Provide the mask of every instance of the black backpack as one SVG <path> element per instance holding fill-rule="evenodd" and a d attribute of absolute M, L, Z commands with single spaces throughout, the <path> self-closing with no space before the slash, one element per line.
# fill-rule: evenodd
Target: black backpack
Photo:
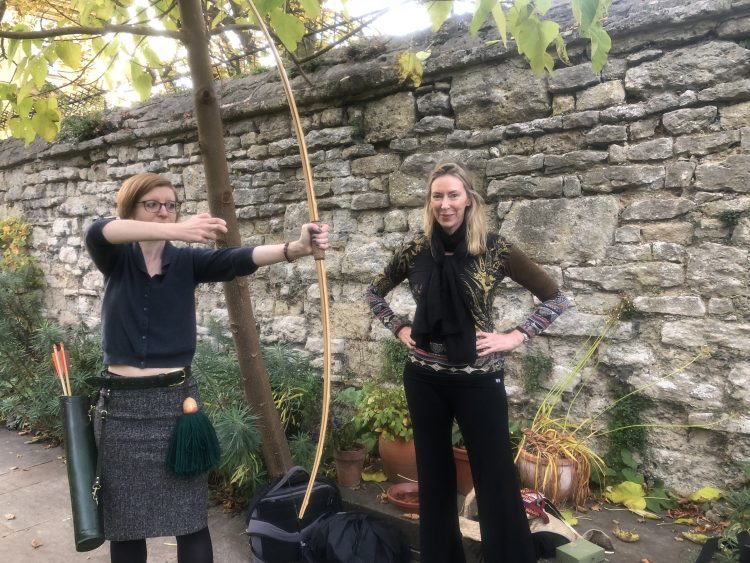
<path fill-rule="evenodd" d="M 328 479 L 321 477 L 316 478 L 308 506 L 302 520 L 298 520 L 299 511 L 309 479 L 309 473 L 303 468 L 298 466 L 292 468 L 284 475 L 258 490 L 250 503 L 247 522 L 250 550 L 257 563 L 300 563 L 302 556 L 302 549 L 316 524 L 325 517 L 341 510 L 341 497 L 337 486 Z"/>
<path fill-rule="evenodd" d="M 360 512 L 342 512 L 323 519 L 313 530 L 303 550 L 303 563 L 408 563 L 410 559 L 410 551 L 398 528 L 382 519 L 372 515 Z"/>

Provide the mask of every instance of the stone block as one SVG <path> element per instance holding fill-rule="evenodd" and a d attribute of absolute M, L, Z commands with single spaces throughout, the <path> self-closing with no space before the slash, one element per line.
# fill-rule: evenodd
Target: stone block
<path fill-rule="evenodd" d="M 633 165 L 631 166 L 619 166 L 597 167 L 584 174 L 581 179 L 583 191 L 589 191 L 607 193 L 621 191 L 625 189 L 645 187 L 651 189 L 663 189 L 666 172 L 664 166 Z"/>
<path fill-rule="evenodd" d="M 720 112 L 720 118 L 722 129 L 740 129 L 746 127 L 750 127 L 750 102 L 743 102 L 743 103 L 726 106 L 721 108 Z"/>
<path fill-rule="evenodd" d="M 432 115 L 421 118 L 414 126 L 413 131 L 419 134 L 448 133 L 452 132 L 454 129 L 454 119 L 450 117 L 439 115 Z"/>
<path fill-rule="evenodd" d="M 506 216 L 500 229 L 500 234 L 511 241 L 523 241 L 523 247 L 534 259 L 546 264 L 553 264 L 565 261 L 579 262 L 604 258 L 607 248 L 611 243 L 617 224 L 619 208 L 616 198 L 609 196 L 571 198 L 569 199 L 517 201 Z"/>
<path fill-rule="evenodd" d="M 544 154 L 536 154 L 531 156 L 515 155 L 511 155 L 487 161 L 486 175 L 489 177 L 506 175 L 541 170 L 544 163 Z"/>
<path fill-rule="evenodd" d="M 451 110 L 450 99 L 447 93 L 439 91 L 433 91 L 416 98 L 417 110 L 420 115 L 447 115 Z"/>
<path fill-rule="evenodd" d="M 718 110 L 716 106 L 707 106 L 699 108 L 693 108 L 681 109 L 665 113 L 662 117 L 662 123 L 666 131 L 672 135 L 684 135 L 706 130 L 711 123 L 717 118 Z"/>
<path fill-rule="evenodd" d="M 563 196 L 563 181 L 562 177 L 552 177 L 512 176 L 501 180 L 492 180 L 487 187 L 487 199 L 491 202 L 499 199 L 517 196 L 543 198 L 557 198 Z"/>
<path fill-rule="evenodd" d="M 697 166 L 695 173 L 695 184 L 697 188 L 709 191 L 721 191 L 726 190 L 741 193 L 750 193 L 750 155 L 729 155 L 723 162 L 701 164 Z"/>
<path fill-rule="evenodd" d="M 627 140 L 627 127 L 618 125 L 601 125 L 596 127 L 586 134 L 586 142 L 590 145 L 605 145 L 613 143 L 623 142 Z"/>
<path fill-rule="evenodd" d="M 632 203 L 623 210 L 622 215 L 623 220 L 630 221 L 639 221 L 637 220 L 649 221 L 669 219 L 683 215 L 691 211 L 695 208 L 695 204 L 691 201 L 685 198 L 665 197 L 645 199 Z"/>
<path fill-rule="evenodd" d="M 603 108 L 607 108 L 614 105 L 624 104 L 626 97 L 625 90 L 622 81 L 616 80 L 595 85 L 588 89 L 576 94 L 576 110 L 581 111 Z"/>
<path fill-rule="evenodd" d="M 367 104 L 364 111 L 365 141 L 371 143 L 389 140 L 408 136 L 416 121 L 416 107 L 413 94 L 409 92 L 400 92 Z"/>
<path fill-rule="evenodd" d="M 453 77 L 451 92 L 451 100 L 458 129 L 481 129 L 489 123 L 500 125 L 530 121 L 537 118 L 544 118 L 550 114 L 551 106 L 546 85 L 546 79 L 529 72 L 527 67 L 517 66 L 513 61 L 503 61 L 497 64 L 456 72 Z"/>
<path fill-rule="evenodd" d="M 682 265 L 665 262 L 652 262 L 648 263 L 627 264 L 620 266 L 576 267 L 567 269 L 567 277 L 568 281 L 585 282 L 609 291 L 633 290 L 637 288 L 645 288 L 652 287 L 661 288 L 676 287 L 684 284 L 685 276 Z"/>
<path fill-rule="evenodd" d="M 636 310 L 645 313 L 657 313 L 671 315 L 699 317 L 705 316 L 706 312 L 706 308 L 702 299 L 697 296 L 681 296 L 650 297 L 640 296 L 633 299 L 633 304 Z"/>
<path fill-rule="evenodd" d="M 555 171 L 567 168 L 580 169 L 589 169 L 592 165 L 606 161 L 608 157 L 608 153 L 603 151 L 583 150 L 575 151 L 561 155 L 546 155 L 544 159 L 544 166 L 547 172 Z"/>
<path fill-rule="evenodd" d="M 727 246 L 710 242 L 706 242 L 697 246 L 692 247 L 687 250 L 688 256 L 686 279 L 689 286 L 700 294 L 707 297 L 731 297 L 747 295 L 747 289 L 750 285 L 750 270 L 747 265 L 749 253 L 748 249 Z"/>
<path fill-rule="evenodd" d="M 351 162 L 351 173 L 357 175 L 368 177 L 383 174 L 387 174 L 398 170 L 401 163 L 401 159 L 398 155 L 386 154 L 377 154 L 377 155 L 361 158 Z"/>
<path fill-rule="evenodd" d="M 683 161 L 685 160 L 666 165 L 666 169 L 665 188 L 685 188 L 690 186 L 695 173 L 696 163 L 691 161 Z"/>
<path fill-rule="evenodd" d="M 674 143 L 674 151 L 675 155 L 680 155 L 703 156 L 709 154 L 723 151 L 731 147 L 739 144 L 741 140 L 740 131 L 735 130 L 695 136 L 683 136 L 676 139 Z"/>
<path fill-rule="evenodd" d="M 636 161 L 664 160 L 673 157 L 673 140 L 667 137 L 643 142 L 637 144 L 631 145 L 626 149 L 627 160 Z"/>
<path fill-rule="evenodd" d="M 554 94 L 574 92 L 595 84 L 600 83 L 600 75 L 594 72 L 591 63 L 587 63 L 555 70 L 548 76 L 548 83 L 549 91 Z"/>
<path fill-rule="evenodd" d="M 655 60 L 642 63 L 627 70 L 625 78 L 625 87 L 629 94 L 645 99 L 653 93 L 667 91 L 684 91 L 688 89 L 700 89 L 745 78 L 750 72 L 750 52 L 733 42 L 721 41 L 710 41 L 702 44 L 678 48 Z"/>

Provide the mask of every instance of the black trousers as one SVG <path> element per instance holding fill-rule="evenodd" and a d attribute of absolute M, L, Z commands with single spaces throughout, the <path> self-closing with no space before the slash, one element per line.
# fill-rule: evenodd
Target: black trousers
<path fill-rule="evenodd" d="M 408 363 L 404 373 L 404 384 L 413 426 L 419 479 L 420 523 L 420 550 L 422 563 L 465 563 L 458 520 L 456 477 L 451 433 L 454 417 L 458 423 L 465 441 L 475 486 L 482 539 L 482 551 L 485 563 L 529 563 L 537 561 L 527 519 L 520 495 L 520 486 L 513 461 L 508 428 L 507 399 L 501 373 L 477 376 L 448 376 L 427 372 Z"/>

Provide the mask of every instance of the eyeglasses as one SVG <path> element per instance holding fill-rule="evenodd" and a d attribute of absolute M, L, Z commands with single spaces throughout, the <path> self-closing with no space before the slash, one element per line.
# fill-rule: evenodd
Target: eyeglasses
<path fill-rule="evenodd" d="M 180 204 L 175 201 L 168 201 L 164 203 L 159 202 L 154 200 L 146 200 L 138 202 L 138 203 L 142 204 L 147 212 L 154 213 L 158 213 L 163 206 L 168 213 L 174 213 L 180 208 Z"/>

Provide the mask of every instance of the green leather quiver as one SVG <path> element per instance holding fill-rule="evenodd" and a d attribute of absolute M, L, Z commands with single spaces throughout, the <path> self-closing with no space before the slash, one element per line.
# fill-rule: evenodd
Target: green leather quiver
<path fill-rule="evenodd" d="M 89 403 L 87 397 L 77 396 L 60 396 L 66 458 L 76 550 L 80 552 L 90 551 L 100 546 L 104 541 L 102 510 L 99 499 L 95 499 L 92 492 L 97 475 L 97 450 L 94 437 L 92 421 L 89 417 Z"/>

